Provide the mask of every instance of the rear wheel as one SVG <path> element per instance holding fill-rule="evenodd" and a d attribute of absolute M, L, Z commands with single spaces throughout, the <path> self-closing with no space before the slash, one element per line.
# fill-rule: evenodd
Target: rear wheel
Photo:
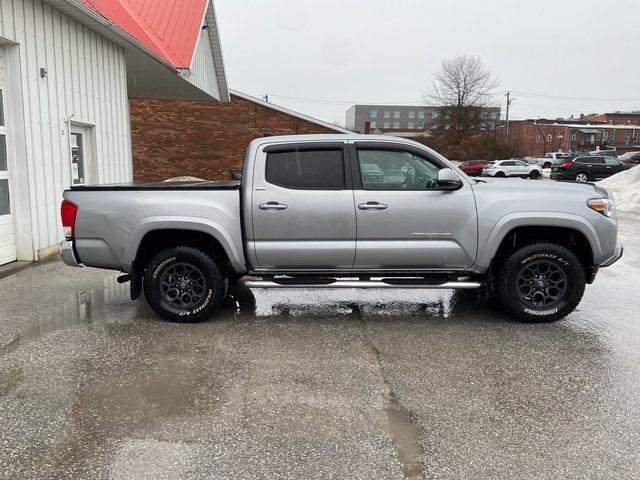
<path fill-rule="evenodd" d="M 567 249 L 559 245 L 550 243 L 539 243 L 524 247 L 512 253 L 500 268 L 497 284 L 497 295 L 505 310 L 520 321 L 529 322 L 551 322 L 563 318 L 575 309 L 583 296 L 585 285 L 585 274 L 582 265 L 576 256 Z"/>
<path fill-rule="evenodd" d="M 495 175 L 495 177 L 504 178 L 506 177 L 505 172 L 502 171 L 498 171 Z"/>
<path fill-rule="evenodd" d="M 589 180 L 588 175 L 585 173 L 577 173 L 575 176 L 575 181 L 581 183 L 587 183 Z"/>
<path fill-rule="evenodd" d="M 541 175 L 539 171 L 534 169 L 529 174 L 529 178 L 534 179 L 538 179 Z"/>
<path fill-rule="evenodd" d="M 225 298 L 227 287 L 227 280 L 221 273 L 220 269 L 210 255 L 196 248 L 188 247 L 175 247 L 160 252 L 154 256 L 145 269 L 144 278 L 144 289 L 147 300 L 154 311 L 166 320 L 183 323 L 200 321 L 206 319 L 218 310 Z"/>

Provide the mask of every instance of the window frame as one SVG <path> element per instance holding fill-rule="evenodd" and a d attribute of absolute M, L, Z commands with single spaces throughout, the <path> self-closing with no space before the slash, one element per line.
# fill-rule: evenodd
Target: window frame
<path fill-rule="evenodd" d="M 344 142 L 319 142 L 317 143 L 290 143 L 270 145 L 266 146 L 263 150 L 264 158 L 264 164 L 263 175 L 265 183 L 274 186 L 288 190 L 295 191 L 334 191 L 353 190 L 352 174 L 350 166 L 350 161 L 348 147 Z M 342 159 L 344 175 L 343 188 L 298 188 L 275 183 L 267 179 L 267 169 L 268 157 L 270 153 L 308 152 L 311 151 L 329 151 L 327 150 L 340 151 L 342 155 Z"/>
<path fill-rule="evenodd" d="M 430 192 L 447 190 L 438 188 L 428 189 L 368 189 L 363 186 L 360 168 L 358 150 L 381 150 L 398 152 L 403 153 L 409 153 L 432 163 L 441 169 L 450 167 L 435 156 L 416 147 L 409 145 L 379 142 L 362 141 L 358 141 L 353 144 L 349 145 L 349 155 L 351 166 L 351 174 L 353 190 L 365 191 L 390 192 Z M 464 177 L 460 176 L 461 180 Z"/>

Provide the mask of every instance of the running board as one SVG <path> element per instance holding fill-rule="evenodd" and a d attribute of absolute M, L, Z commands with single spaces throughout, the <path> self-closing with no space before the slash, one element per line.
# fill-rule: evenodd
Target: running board
<path fill-rule="evenodd" d="M 324 279 L 318 279 L 314 282 L 308 280 L 298 281 L 296 279 L 276 280 L 247 280 L 243 283 L 250 288 L 323 288 L 327 289 L 348 288 L 383 288 L 388 289 L 392 288 L 417 289 L 474 289 L 479 288 L 483 285 L 479 282 L 465 280 L 461 281 L 429 282 L 431 281 L 420 279 L 412 279 L 385 278 L 378 280 L 366 280 Z"/>

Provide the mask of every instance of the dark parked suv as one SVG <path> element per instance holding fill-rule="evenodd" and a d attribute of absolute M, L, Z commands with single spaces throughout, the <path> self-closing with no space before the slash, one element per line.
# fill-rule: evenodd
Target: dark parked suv
<path fill-rule="evenodd" d="M 595 181 L 603 179 L 627 169 L 631 167 L 622 163 L 616 158 L 606 156 L 586 155 L 584 156 L 579 156 L 572 160 L 557 166 L 552 167 L 550 178 L 554 180 L 570 180 L 583 183 L 591 181 Z"/>

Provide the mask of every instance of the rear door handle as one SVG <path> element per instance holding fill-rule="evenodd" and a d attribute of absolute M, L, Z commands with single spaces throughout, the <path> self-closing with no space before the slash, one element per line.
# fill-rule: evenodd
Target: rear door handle
<path fill-rule="evenodd" d="M 277 202 L 266 202 L 268 203 L 261 204 L 259 205 L 259 209 L 264 210 L 283 210 L 288 208 L 288 206 L 284 204 L 281 204 Z"/>
<path fill-rule="evenodd" d="M 358 208 L 362 210 L 383 210 L 388 208 L 387 204 L 383 204 L 378 202 L 368 202 L 366 203 L 360 204 L 359 203 Z"/>

